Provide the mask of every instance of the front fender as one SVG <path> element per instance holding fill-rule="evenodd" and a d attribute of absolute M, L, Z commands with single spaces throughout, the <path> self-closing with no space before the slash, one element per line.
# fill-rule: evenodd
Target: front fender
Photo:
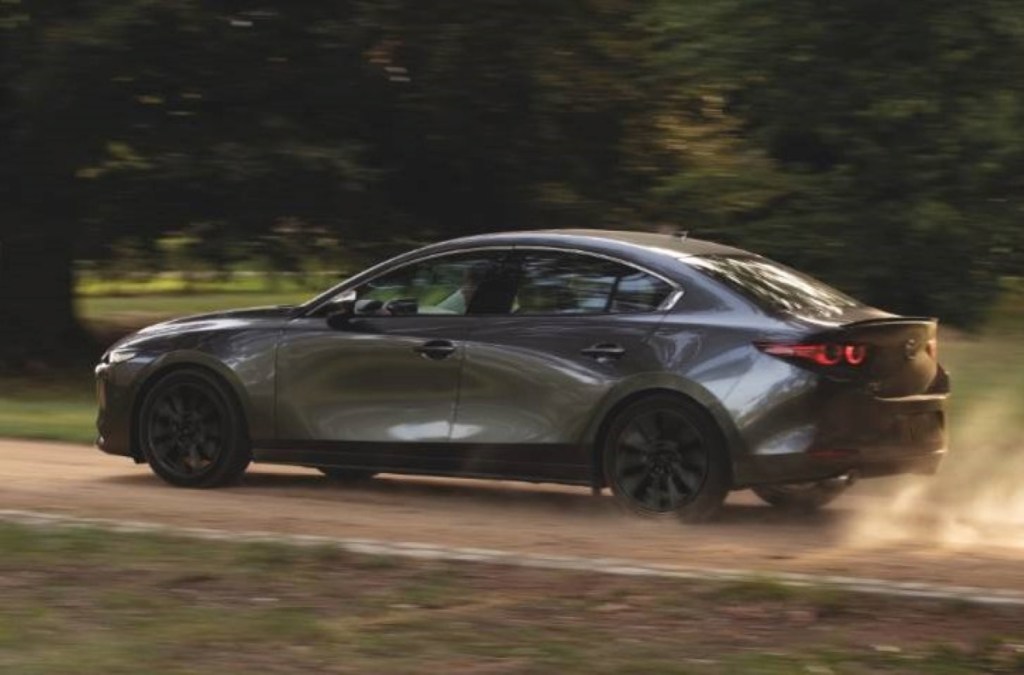
<path fill-rule="evenodd" d="M 136 384 L 132 393 L 133 411 L 137 410 L 141 393 L 163 373 L 182 367 L 198 367 L 211 371 L 230 387 L 243 413 L 249 438 L 254 440 L 273 438 L 274 429 L 273 374 L 273 359 L 269 358 L 269 378 L 253 367 L 240 367 L 238 363 L 226 362 L 207 352 L 191 349 L 181 349 L 162 354 L 151 360 L 142 370 L 135 379 Z"/>

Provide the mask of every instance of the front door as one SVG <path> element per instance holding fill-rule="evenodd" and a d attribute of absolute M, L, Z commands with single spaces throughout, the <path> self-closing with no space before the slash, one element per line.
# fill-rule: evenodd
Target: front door
<path fill-rule="evenodd" d="M 284 332 L 277 352 L 277 445 L 313 446 L 353 456 L 360 464 L 375 465 L 375 453 L 388 464 L 416 463 L 434 448 L 439 451 L 449 441 L 469 324 L 473 320 L 467 313 L 478 279 L 503 253 L 497 251 L 448 255 L 415 262 L 385 273 L 353 289 L 344 290 L 345 297 L 356 300 L 356 313 L 342 325 L 330 326 L 323 315 L 295 319 Z"/>
<path fill-rule="evenodd" d="M 282 441 L 297 440 L 343 442 L 447 442 L 449 437 L 464 347 L 465 323 L 456 318 L 412 317 L 395 316 L 354 319 L 348 328 L 332 329 L 323 318 L 299 318 L 286 329 L 278 351 L 277 435 Z"/>

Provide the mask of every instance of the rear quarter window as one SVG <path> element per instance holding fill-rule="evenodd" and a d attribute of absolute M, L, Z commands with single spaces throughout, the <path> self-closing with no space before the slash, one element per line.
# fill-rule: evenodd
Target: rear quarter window
<path fill-rule="evenodd" d="M 863 303 L 812 277 L 770 260 L 756 256 L 710 255 L 685 258 L 684 262 L 741 294 L 768 312 L 812 319 L 831 319 L 840 317 L 850 309 L 864 307 Z"/>

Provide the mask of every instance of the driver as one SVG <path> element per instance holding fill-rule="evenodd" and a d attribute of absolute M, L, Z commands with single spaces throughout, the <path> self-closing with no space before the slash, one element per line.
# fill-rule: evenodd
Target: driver
<path fill-rule="evenodd" d="M 465 314 L 479 286 L 493 270 L 493 263 L 481 261 L 473 264 L 463 270 L 463 278 L 459 288 L 437 305 L 438 309 L 455 314 Z"/>

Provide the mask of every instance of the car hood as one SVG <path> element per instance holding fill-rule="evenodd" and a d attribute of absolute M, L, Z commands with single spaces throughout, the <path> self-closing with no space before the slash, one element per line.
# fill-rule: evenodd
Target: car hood
<path fill-rule="evenodd" d="M 181 335 L 208 330 L 243 329 L 257 324 L 262 325 L 277 320 L 285 320 L 291 317 L 295 310 L 295 306 L 275 306 L 250 308 L 213 312 L 177 318 L 151 325 L 124 337 L 109 348 L 107 353 L 115 349 L 145 344 L 150 345 L 163 344 L 165 340 Z"/>
<path fill-rule="evenodd" d="M 288 318 L 295 310 L 295 306 L 289 305 L 287 306 L 270 306 L 229 310 L 187 316 L 166 321 L 142 330 L 164 326 L 179 326 L 184 324 L 229 321 Z"/>

